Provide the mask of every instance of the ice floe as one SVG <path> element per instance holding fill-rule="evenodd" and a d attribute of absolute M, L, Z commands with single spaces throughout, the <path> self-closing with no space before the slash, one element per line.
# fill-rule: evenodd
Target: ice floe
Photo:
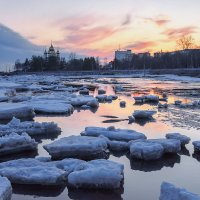
<path fill-rule="evenodd" d="M 22 119 L 22 118 L 31 119 L 35 116 L 35 114 L 33 108 L 29 106 L 19 103 L 1 103 L 0 106 L 0 120 L 8 120 L 13 118 L 14 117 Z"/>
<path fill-rule="evenodd" d="M 164 153 L 177 153 L 181 151 L 181 144 L 180 140 L 174 139 L 149 139 L 148 142 L 150 142 L 157 143 L 162 145 L 164 149 Z"/>
<path fill-rule="evenodd" d="M 10 181 L 5 177 L 0 177 L 0 200 L 11 200 L 12 192 L 12 187 Z"/>
<path fill-rule="evenodd" d="M 82 164 L 77 167 L 75 171 L 69 174 L 68 178 L 68 182 L 70 186 L 70 187 L 77 188 L 82 188 L 103 189 L 115 189 L 120 188 L 121 184 L 123 180 L 123 172 L 124 166 L 115 162 L 101 159 L 103 160 L 96 160 L 85 163 Z"/>
<path fill-rule="evenodd" d="M 11 183 L 26 184 L 33 184 L 38 185 L 36 184 L 43 185 L 58 185 L 66 183 L 67 175 L 67 173 L 63 170 L 58 168 L 54 165 L 51 163 L 45 162 L 41 162 L 35 159 L 18 159 L 20 160 L 15 160 L 2 163 L 0 163 L 0 175 L 1 175 L 8 178 L 11 182 Z"/>
<path fill-rule="evenodd" d="M 153 95 L 142 95 L 144 96 L 139 96 L 133 97 L 136 103 L 152 103 L 150 102 L 154 103 L 158 103 L 159 101 L 159 96 Z"/>
<path fill-rule="evenodd" d="M 200 141 L 195 141 L 192 143 L 194 147 L 194 150 L 199 152 L 200 150 Z"/>
<path fill-rule="evenodd" d="M 153 117 L 153 115 L 154 115 L 158 112 L 151 110 L 135 110 L 133 114 L 133 117 L 136 119 L 149 119 Z"/>
<path fill-rule="evenodd" d="M 68 184 L 70 187 L 77 188 L 114 189 L 120 188 L 123 180 L 124 174 L 123 175 L 124 166 L 121 164 L 115 162 L 102 159 L 87 162 L 82 160 L 74 159 L 66 159 L 59 161 L 51 161 L 43 159 L 30 159 L 23 159 L 8 161 L 0 164 L 0 175 L 8 178 L 12 183 L 38 185 L 59 185 Z"/>
<path fill-rule="evenodd" d="M 144 160 L 155 160 L 159 159 L 163 156 L 164 150 L 163 146 L 162 145 L 158 143 L 150 142 L 143 140 L 145 141 L 139 141 L 131 142 L 130 149 L 130 155 L 133 157 Z"/>
<path fill-rule="evenodd" d="M 167 135 L 166 133 L 166 138 L 169 139 L 175 139 L 180 140 L 182 146 L 184 146 L 189 143 L 191 139 L 187 136 L 183 135 L 179 133 L 168 133 Z"/>
<path fill-rule="evenodd" d="M 4 155 L 13 154 L 14 154 L 25 151 L 32 151 L 37 149 L 37 144 L 34 139 L 30 139 L 32 138 L 26 133 L 21 133 L 23 134 L 19 135 L 16 133 L 11 133 L 11 134 L 0 137 L 0 156 Z"/>
<path fill-rule="evenodd" d="M 115 127 L 102 128 L 100 127 L 86 127 L 84 132 L 81 133 L 82 136 L 90 136 L 97 137 L 101 135 L 106 137 L 111 140 L 124 141 L 128 141 L 140 139 L 146 139 L 146 137 L 143 133 L 137 132 L 133 130 L 121 129 L 115 129 Z"/>
<path fill-rule="evenodd" d="M 200 200 L 200 196 L 197 195 L 187 191 L 187 190 L 180 188 L 175 187 L 174 185 L 166 182 L 163 182 L 161 186 L 161 189 L 160 196 L 159 200 Z"/>
<path fill-rule="evenodd" d="M 74 110 L 73 106 L 70 104 L 66 104 L 68 103 L 61 102 L 54 100 L 50 100 L 44 101 L 46 100 L 43 100 L 39 101 L 31 101 L 27 104 L 30 106 L 34 109 L 36 113 L 54 114 L 72 114 Z"/>
<path fill-rule="evenodd" d="M 53 159 L 72 158 L 91 159 L 100 158 L 98 157 L 103 157 L 107 148 L 107 141 L 103 138 L 98 138 L 86 136 L 70 136 L 68 137 L 62 138 L 50 144 L 44 145 L 44 147 L 52 157 Z"/>
<path fill-rule="evenodd" d="M 29 135 L 31 136 L 34 135 L 52 134 L 56 134 L 61 132 L 61 129 L 53 122 L 47 123 L 49 122 L 38 123 L 40 122 L 26 121 L 22 122 L 18 119 L 14 117 L 7 125 L 0 125 L 0 136 L 14 132 L 20 134 L 21 134 L 25 132 Z"/>

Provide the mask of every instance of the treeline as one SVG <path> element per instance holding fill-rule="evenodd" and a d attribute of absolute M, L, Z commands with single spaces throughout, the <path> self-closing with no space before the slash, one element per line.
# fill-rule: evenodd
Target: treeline
<path fill-rule="evenodd" d="M 18 71 L 28 71 L 32 72 L 43 71 L 53 71 L 64 70 L 77 71 L 92 70 L 96 70 L 100 68 L 99 59 L 97 58 L 91 57 L 81 58 L 79 59 L 74 57 L 67 61 L 63 58 L 61 59 L 57 59 L 57 57 L 50 57 L 47 59 L 46 59 L 41 56 L 32 56 L 32 58 L 30 59 L 26 58 L 24 62 L 20 62 L 18 59 L 15 63 L 15 70 Z"/>
<path fill-rule="evenodd" d="M 144 54 L 145 55 L 137 54 L 133 54 L 132 59 L 130 60 L 126 60 L 120 61 L 115 59 L 115 60 L 110 63 L 112 69 L 118 70 L 129 69 L 145 69 L 143 68 L 150 69 L 168 69 L 189 68 L 200 68 L 200 49 L 187 49 L 185 50 L 178 51 L 172 52 L 168 52 L 164 53 L 162 52 L 155 54 L 152 56 Z"/>

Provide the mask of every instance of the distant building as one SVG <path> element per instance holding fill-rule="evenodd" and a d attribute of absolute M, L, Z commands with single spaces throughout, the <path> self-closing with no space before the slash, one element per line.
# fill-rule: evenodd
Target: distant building
<path fill-rule="evenodd" d="M 45 49 L 44 53 L 44 57 L 47 62 L 49 59 L 49 58 L 53 58 L 52 57 L 57 59 L 58 63 L 60 60 L 60 53 L 58 49 L 56 52 L 55 47 L 54 49 L 52 42 L 51 45 L 49 48 L 48 53 L 46 49 Z"/>
<path fill-rule="evenodd" d="M 115 52 L 115 59 L 119 61 L 124 61 L 122 60 L 130 61 L 132 59 L 133 55 L 133 54 L 131 50 L 121 51 L 122 50 L 118 50 L 116 51 Z"/>
<path fill-rule="evenodd" d="M 151 56 L 152 55 L 148 52 L 143 52 L 145 53 L 138 53 L 138 57 L 141 58 L 147 58 Z"/>

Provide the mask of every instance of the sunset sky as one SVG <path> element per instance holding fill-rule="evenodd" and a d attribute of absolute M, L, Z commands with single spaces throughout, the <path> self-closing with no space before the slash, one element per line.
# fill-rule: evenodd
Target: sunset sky
<path fill-rule="evenodd" d="M 111 58 L 113 55 L 113 51 L 117 49 L 120 45 L 122 49 L 131 49 L 135 52 L 139 52 L 148 51 L 153 52 L 162 50 L 164 51 L 176 49 L 176 40 L 184 35 L 193 35 L 197 43 L 200 43 L 200 29 L 199 25 L 200 21 L 200 0 L 72 0 L 0 0 L 0 24 L 18 33 L 31 42 L 40 46 L 49 46 L 51 39 L 56 47 L 68 52 L 75 52 L 81 55 L 98 56 L 103 58 L 106 57 Z"/>

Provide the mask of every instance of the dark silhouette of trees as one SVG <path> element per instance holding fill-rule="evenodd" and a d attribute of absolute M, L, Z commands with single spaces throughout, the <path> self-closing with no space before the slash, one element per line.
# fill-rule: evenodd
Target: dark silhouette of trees
<path fill-rule="evenodd" d="M 95 70 L 99 69 L 100 63 L 99 65 L 99 60 L 97 57 L 96 59 L 93 57 L 87 57 L 83 59 L 82 58 L 78 59 L 75 54 L 70 54 L 70 59 L 68 62 L 63 58 L 62 57 L 59 61 L 56 57 L 49 57 L 48 60 L 40 56 L 32 56 L 32 58 L 30 60 L 26 59 L 22 64 L 18 59 L 15 64 L 15 69 L 18 71 L 29 71 L 33 72 L 42 71 L 48 71 L 67 70 L 73 71 L 86 70 Z"/>

